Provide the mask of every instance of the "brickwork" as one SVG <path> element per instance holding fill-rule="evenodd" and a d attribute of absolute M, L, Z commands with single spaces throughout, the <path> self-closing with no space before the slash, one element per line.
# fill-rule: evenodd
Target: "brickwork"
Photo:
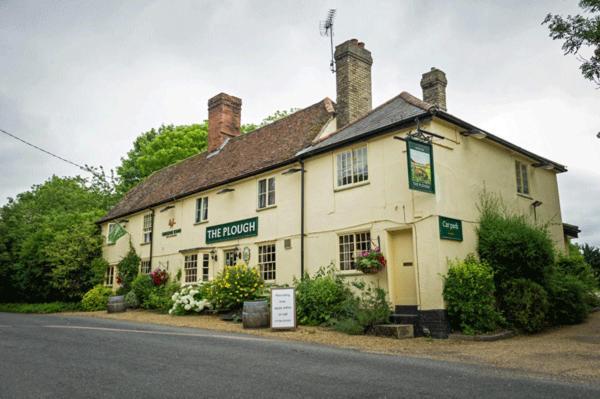
<path fill-rule="evenodd" d="M 444 72 L 436 68 L 432 68 L 429 72 L 424 73 L 420 82 L 423 93 L 423 101 L 436 106 L 443 111 L 447 111 L 446 100 L 446 94 L 447 80 Z"/>
<path fill-rule="evenodd" d="M 219 148 L 226 139 L 241 135 L 241 111 L 242 99 L 228 95 L 223 92 L 211 98 L 208 102 L 208 151 L 211 152 Z"/>
<path fill-rule="evenodd" d="M 364 48 L 364 44 L 355 39 L 351 39 L 337 46 L 335 51 L 336 69 L 337 106 L 336 108 L 337 112 L 336 116 L 338 129 L 367 114 L 372 108 L 371 66 L 373 62 L 370 51 Z"/>

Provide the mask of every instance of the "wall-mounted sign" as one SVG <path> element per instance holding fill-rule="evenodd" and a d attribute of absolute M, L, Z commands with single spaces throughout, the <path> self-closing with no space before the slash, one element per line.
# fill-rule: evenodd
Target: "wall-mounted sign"
<path fill-rule="evenodd" d="M 295 288 L 271 288 L 271 329 L 296 329 L 296 311 Z"/>
<path fill-rule="evenodd" d="M 406 139 L 407 147 L 408 175 L 409 189 L 432 193 L 435 193 L 434 170 L 433 153 L 432 144 L 423 142 L 412 139 Z"/>
<path fill-rule="evenodd" d="M 439 222 L 440 238 L 443 239 L 461 241 L 463 240 L 462 224 L 461 220 L 454 219 L 441 216 L 439 216 Z"/>
<path fill-rule="evenodd" d="M 169 237 L 175 236 L 181 232 L 181 229 L 174 229 L 176 230 L 171 230 L 163 232 L 162 231 L 162 236 Z"/>
<path fill-rule="evenodd" d="M 211 226 L 207 227 L 206 230 L 205 242 L 208 244 L 242 238 L 246 237 L 257 236 L 258 232 L 258 217 L 251 218 L 242 220 L 219 225 Z"/>

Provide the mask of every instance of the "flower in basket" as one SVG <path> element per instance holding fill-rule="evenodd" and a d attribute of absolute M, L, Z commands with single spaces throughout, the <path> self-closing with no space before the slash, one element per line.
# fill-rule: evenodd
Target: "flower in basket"
<path fill-rule="evenodd" d="M 154 285 L 158 286 L 162 285 L 166 283 L 169 277 L 167 272 L 168 271 L 158 268 L 156 269 L 150 273 L 150 275 L 154 284 Z"/>
<path fill-rule="evenodd" d="M 360 254 L 356 259 L 357 270 L 358 270 L 366 274 L 370 274 L 379 272 L 385 267 L 387 262 L 385 258 L 381 252 L 380 248 L 376 247 L 371 249 L 363 251 Z"/>

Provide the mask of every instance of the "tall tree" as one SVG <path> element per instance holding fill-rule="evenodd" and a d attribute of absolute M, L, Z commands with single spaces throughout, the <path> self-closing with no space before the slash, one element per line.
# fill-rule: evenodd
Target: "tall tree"
<path fill-rule="evenodd" d="M 156 171 L 184 159 L 206 150 L 207 146 L 208 124 L 205 120 L 200 124 L 174 126 L 170 125 L 164 125 L 157 129 L 153 129 L 143 133 L 134 140 L 133 147 L 121 161 L 121 165 L 116 168 L 119 179 L 117 190 L 120 195 L 124 194 L 144 179 Z M 298 110 L 294 108 L 287 111 L 277 111 L 263 119 L 260 124 L 245 124 L 241 126 L 242 133 L 250 132 L 289 115 Z"/>
<path fill-rule="evenodd" d="M 584 11 L 590 14 L 589 17 L 578 15 L 573 16 L 569 15 L 565 18 L 559 15 L 548 14 L 541 24 L 547 24 L 550 31 L 550 37 L 554 40 L 564 40 L 562 47 L 564 54 L 576 54 L 582 63 L 580 67 L 583 76 L 600 87 L 600 0 L 580 0 L 579 5 Z M 591 47 L 591 56 L 588 58 L 583 57 L 580 52 L 582 47 Z"/>
<path fill-rule="evenodd" d="M 89 181 L 79 177 L 61 178 L 54 176 L 42 184 L 33 186 L 31 190 L 20 194 L 0 209 L 0 300 L 38 301 L 57 300 L 77 300 L 101 278 L 103 271 L 94 270 L 93 261 L 100 256 L 102 239 L 98 228 L 95 223 L 106 211 L 110 203 L 102 192 Z"/>

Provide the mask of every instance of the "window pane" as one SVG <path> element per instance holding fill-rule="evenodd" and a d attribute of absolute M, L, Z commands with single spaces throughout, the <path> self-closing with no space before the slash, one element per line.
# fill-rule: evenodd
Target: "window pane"
<path fill-rule="evenodd" d="M 209 254 L 203 254 L 202 267 L 202 280 L 204 281 L 208 281 L 209 277 Z"/>
<path fill-rule="evenodd" d="M 528 180 L 527 167 L 525 164 L 521 164 L 522 176 L 521 175 L 523 189 L 523 193 L 525 194 L 529 194 L 529 187 Z"/>
<path fill-rule="evenodd" d="M 363 147 L 358 149 L 353 150 L 353 168 L 354 182 L 360 182 L 364 181 L 368 179 L 367 153 L 367 147 Z"/>
<path fill-rule="evenodd" d="M 337 155 L 337 166 L 338 186 L 341 186 L 352 183 L 352 160 L 351 162 L 352 155 L 352 151 L 347 151 Z"/>
<path fill-rule="evenodd" d="M 266 179 L 263 179 L 258 181 L 258 208 L 262 208 L 266 207 L 267 193 L 267 184 Z"/>
<path fill-rule="evenodd" d="M 259 246 L 259 264 L 261 276 L 264 280 L 276 280 L 276 255 L 275 244 L 267 244 Z"/>
<path fill-rule="evenodd" d="M 184 258 L 185 283 L 193 283 L 197 281 L 197 254 L 189 255 Z"/>
<path fill-rule="evenodd" d="M 268 180 L 268 198 L 267 205 L 274 205 L 275 203 L 275 178 L 271 178 L 269 179 Z"/>
<path fill-rule="evenodd" d="M 516 178 L 517 188 L 517 192 L 522 193 L 521 173 L 520 165 L 521 164 L 517 161 L 515 161 Z"/>
<path fill-rule="evenodd" d="M 208 197 L 204 197 L 203 200 L 203 212 L 202 219 L 203 221 L 208 220 Z"/>

